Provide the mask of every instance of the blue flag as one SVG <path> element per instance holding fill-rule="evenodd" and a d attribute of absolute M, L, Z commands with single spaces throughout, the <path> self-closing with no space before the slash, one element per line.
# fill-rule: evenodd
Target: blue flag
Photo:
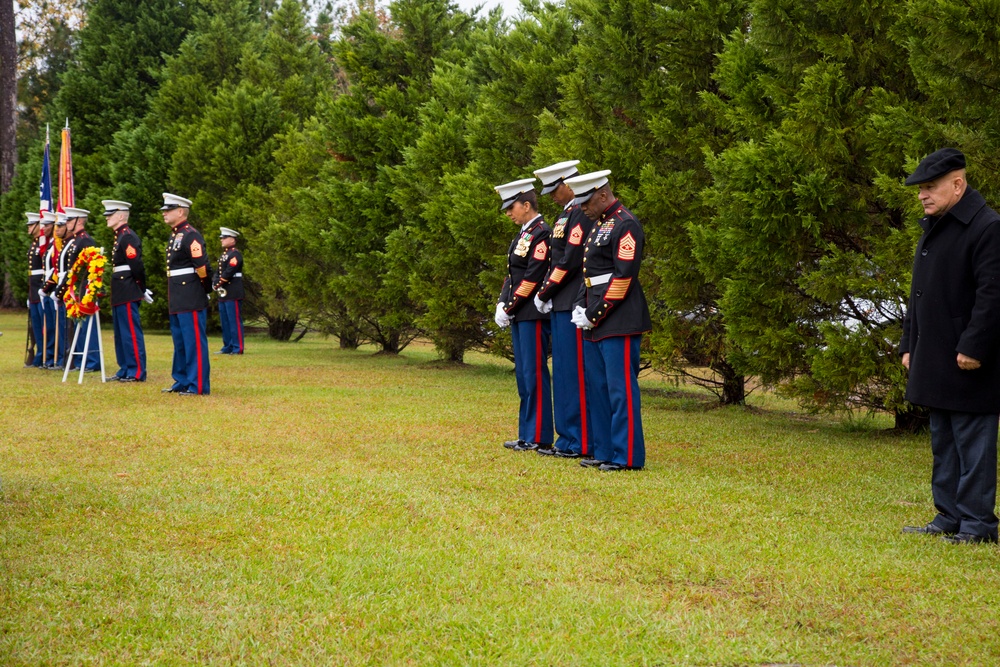
<path fill-rule="evenodd" d="M 39 189 L 39 197 L 40 199 L 39 212 L 48 211 L 52 211 L 52 189 L 50 169 L 50 152 L 48 136 L 48 130 L 47 135 L 44 153 L 44 158 L 41 179 Z"/>

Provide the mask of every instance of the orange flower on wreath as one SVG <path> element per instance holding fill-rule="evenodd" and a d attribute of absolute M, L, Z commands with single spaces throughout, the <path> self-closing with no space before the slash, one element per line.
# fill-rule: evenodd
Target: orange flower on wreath
<path fill-rule="evenodd" d="M 67 311 L 67 316 L 72 319 L 82 319 L 98 312 L 97 298 L 104 295 L 104 272 L 107 261 L 101 250 L 92 246 L 82 250 L 70 270 L 67 281 L 67 288 L 63 298 Z M 82 296 L 78 299 L 76 288 L 80 275 L 86 270 L 87 279 L 86 288 Z"/>

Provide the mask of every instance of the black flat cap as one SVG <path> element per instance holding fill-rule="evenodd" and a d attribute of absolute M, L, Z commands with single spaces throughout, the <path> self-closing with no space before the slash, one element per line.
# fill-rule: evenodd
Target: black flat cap
<path fill-rule="evenodd" d="M 952 148 L 944 148 L 930 154 L 921 161 L 915 171 L 905 181 L 905 185 L 915 185 L 933 181 L 952 171 L 966 168 L 966 162 L 964 154 L 959 150 Z"/>

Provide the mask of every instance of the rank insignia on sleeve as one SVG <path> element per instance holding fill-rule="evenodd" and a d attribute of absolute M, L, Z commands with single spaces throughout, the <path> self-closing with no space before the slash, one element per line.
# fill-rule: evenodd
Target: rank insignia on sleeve
<path fill-rule="evenodd" d="M 618 259 L 625 261 L 630 261 L 634 260 L 636 248 L 636 242 L 630 231 L 625 236 L 620 239 L 618 250 Z"/>
<path fill-rule="evenodd" d="M 578 223 L 572 230 L 568 242 L 572 245 L 578 245 L 582 242 L 583 234 L 582 228 Z"/>
<path fill-rule="evenodd" d="M 547 252 L 548 247 L 545 241 L 540 241 L 537 245 L 533 254 L 534 259 L 539 260 L 543 260 L 546 258 Z"/>
<path fill-rule="evenodd" d="M 515 295 L 521 297 L 526 297 L 530 296 L 532 292 L 537 285 L 537 283 L 528 281 L 522 281 L 519 285 L 517 290 L 515 291 Z"/>
<path fill-rule="evenodd" d="M 229 260 L 229 265 L 234 267 L 237 266 L 238 262 L 236 257 L 234 257 Z"/>
<path fill-rule="evenodd" d="M 137 256 L 137 250 L 132 245 L 128 245 L 126 249 L 126 255 L 128 259 L 135 259 Z"/>
<path fill-rule="evenodd" d="M 611 301 L 620 300 L 624 298 L 631 282 L 631 278 L 614 278 L 606 291 L 604 299 Z"/>
<path fill-rule="evenodd" d="M 567 273 L 566 269 L 558 268 L 553 268 L 549 277 L 549 279 L 551 282 L 559 284 L 564 278 Z"/>
<path fill-rule="evenodd" d="M 193 240 L 189 247 L 190 251 L 191 258 L 199 258 L 203 256 L 203 247 L 197 240 Z"/>

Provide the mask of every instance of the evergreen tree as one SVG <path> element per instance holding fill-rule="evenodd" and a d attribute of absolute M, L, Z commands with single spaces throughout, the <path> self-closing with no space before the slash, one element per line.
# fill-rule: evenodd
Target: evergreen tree
<path fill-rule="evenodd" d="M 683 0 L 669 3 L 646 0 L 617 0 L 599 5 L 581 1 L 572 5 L 579 18 L 578 43 L 573 51 L 574 69 L 561 79 L 565 93 L 558 116 L 549 119 L 537 154 L 554 159 L 569 153 L 595 168 L 610 168 L 616 193 L 642 221 L 648 238 L 642 278 L 655 324 L 649 343 L 656 364 L 713 389 L 724 404 L 744 402 L 744 377 L 729 363 L 724 321 L 717 303 L 719 288 L 699 270 L 686 228 L 708 220 L 712 213 L 704 204 L 700 192 L 712 181 L 704 162 L 704 152 L 722 150 L 732 136 L 721 127 L 702 97 L 718 94 L 712 75 L 725 37 L 747 21 L 747 1 Z M 692 365 L 711 369 L 711 377 L 690 369 Z"/>
<path fill-rule="evenodd" d="M 388 252 L 389 239 L 419 212 L 402 209 L 394 200 L 390 168 L 402 163 L 404 150 L 417 137 L 420 107 L 429 99 L 429 85 L 436 57 L 446 62 L 458 58 L 473 19 L 445 1 L 401 0 L 390 5 L 391 23 L 383 24 L 375 11 L 362 12 L 344 27 L 341 37 L 331 47 L 345 87 L 320 116 L 331 158 L 324 165 L 316 189 L 326 201 L 320 209 L 332 213 L 323 226 L 310 226 L 321 233 L 328 255 L 322 259 L 327 266 L 337 268 L 337 273 L 323 276 L 338 297 L 331 311 L 344 304 L 350 321 L 358 323 L 362 337 L 375 342 L 383 352 L 398 353 L 415 335 L 415 305 L 410 297 L 409 276 L 405 262 L 397 261 Z"/>
<path fill-rule="evenodd" d="M 715 181 L 706 193 L 716 212 L 713 221 L 694 228 L 696 251 L 704 269 L 725 289 L 719 303 L 725 314 L 729 339 L 738 351 L 732 358 L 739 370 L 777 384 L 816 409 L 860 408 L 893 410 L 902 417 L 908 411 L 902 399 L 903 371 L 896 354 L 915 231 L 905 222 L 913 206 L 901 202 L 896 184 L 903 175 L 905 158 L 900 143 L 883 125 L 884 113 L 918 96 L 904 51 L 888 36 L 903 14 L 904 6 L 880 0 L 829 2 L 757 0 L 751 4 L 752 28 L 728 40 L 716 75 L 727 103 L 719 109 L 730 131 L 742 138 L 708 162 Z"/>
<path fill-rule="evenodd" d="M 532 146 L 538 136 L 538 114 L 558 105 L 558 77 L 568 66 L 568 54 L 573 42 L 572 22 L 565 8 L 527 4 L 521 18 L 509 29 L 497 10 L 474 32 L 464 64 L 439 64 L 431 83 L 432 99 L 420 109 L 420 135 L 406 151 L 404 164 L 393 170 L 393 197 L 402 209 L 420 212 L 392 237 L 391 253 L 408 267 L 410 294 L 420 309 L 419 325 L 434 341 L 441 356 L 448 361 L 461 361 L 466 350 L 478 346 L 509 354 L 509 336 L 497 332 L 490 318 L 505 271 L 507 245 L 514 230 L 499 211 L 493 186 L 530 172 Z"/>

